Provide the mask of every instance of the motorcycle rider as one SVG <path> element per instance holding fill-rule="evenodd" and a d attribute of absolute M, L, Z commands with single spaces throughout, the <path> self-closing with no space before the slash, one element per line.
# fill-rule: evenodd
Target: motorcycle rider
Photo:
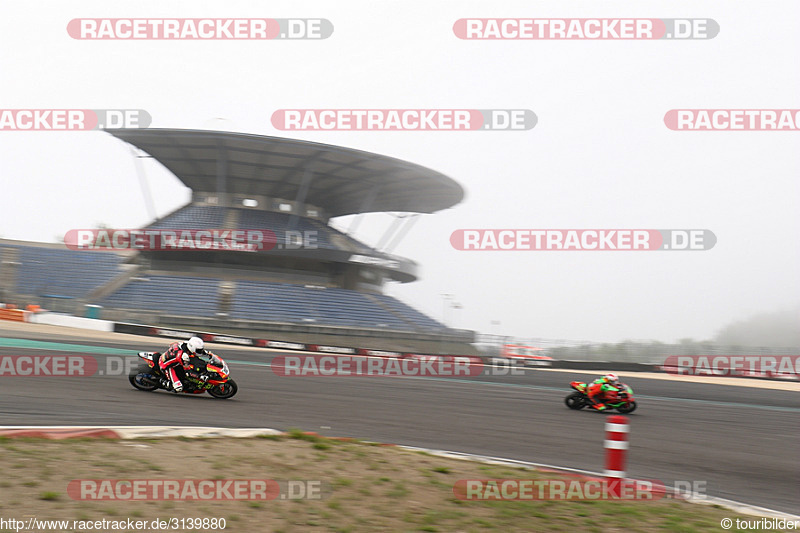
<path fill-rule="evenodd" d="M 587 395 L 591 403 L 591 407 L 598 411 L 606 410 L 606 405 L 602 402 L 606 397 L 608 392 L 617 392 L 620 388 L 620 384 L 618 376 L 613 373 L 609 373 L 592 382 L 587 389 Z"/>
<path fill-rule="evenodd" d="M 182 392 L 183 386 L 176 372 L 177 365 L 181 364 L 183 371 L 190 363 L 192 357 L 203 355 L 207 353 L 204 349 L 204 344 L 202 339 L 196 336 L 183 343 L 178 342 L 174 343 L 163 353 L 159 359 L 159 366 L 164 374 L 168 377 L 172 390 L 177 393 Z M 208 374 L 201 374 L 195 377 L 205 380 L 208 380 Z"/>

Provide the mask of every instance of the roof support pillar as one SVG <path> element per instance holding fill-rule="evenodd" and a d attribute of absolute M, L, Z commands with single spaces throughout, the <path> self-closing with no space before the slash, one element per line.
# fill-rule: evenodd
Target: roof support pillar
<path fill-rule="evenodd" d="M 353 219 L 347 232 L 347 234 L 352 236 L 357 229 L 364 215 L 363 214 L 370 211 L 372 206 L 380 191 L 382 185 L 375 184 L 365 198 L 360 209 L 360 213 Z"/>
<path fill-rule="evenodd" d="M 419 219 L 419 214 L 416 213 L 403 218 L 404 225 L 399 229 L 394 238 L 383 251 L 390 254 L 394 249 L 405 237 L 414 225 Z"/>
<path fill-rule="evenodd" d="M 305 166 L 302 180 L 295 199 L 295 205 L 298 207 L 304 204 L 309 188 L 314 176 L 314 173 L 311 167 L 314 161 L 309 161 Z M 293 230 L 297 223 L 298 214 L 296 209 L 293 211 L 289 221 L 288 228 Z"/>
<path fill-rule="evenodd" d="M 218 139 L 217 144 L 218 148 L 217 165 L 217 191 L 219 199 L 219 205 L 225 207 L 230 207 L 230 198 L 228 193 L 227 178 L 227 153 L 223 141 Z"/>

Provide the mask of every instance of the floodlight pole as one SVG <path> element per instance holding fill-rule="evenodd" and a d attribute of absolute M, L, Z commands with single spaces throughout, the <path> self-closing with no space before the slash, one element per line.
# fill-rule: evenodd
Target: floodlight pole
<path fill-rule="evenodd" d="M 451 301 L 454 296 L 453 294 L 443 293 L 439 295 L 442 297 L 443 301 L 443 322 L 447 327 L 447 316 L 446 312 L 448 303 Z"/>

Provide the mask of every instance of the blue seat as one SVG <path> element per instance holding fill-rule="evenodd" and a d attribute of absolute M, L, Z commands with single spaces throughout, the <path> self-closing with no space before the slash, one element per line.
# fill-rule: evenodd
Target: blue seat
<path fill-rule="evenodd" d="M 94 289 L 103 285 L 121 273 L 120 265 L 122 257 L 112 252 L 92 252 L 18 245 L 0 245 L 5 247 L 18 249 L 20 266 L 15 291 L 20 294 L 36 295 L 41 296 L 81 298 Z"/>
<path fill-rule="evenodd" d="M 363 294 L 356 291 L 336 288 L 314 288 L 298 285 L 269 282 L 239 281 L 231 312 L 232 318 L 256 320 L 276 320 L 289 322 L 306 323 L 312 321 L 317 324 L 379 329 L 414 330 L 408 323 L 389 312 Z"/>
<path fill-rule="evenodd" d="M 102 306 L 121 309 L 150 310 L 186 316 L 213 317 L 218 311 L 218 293 L 220 280 L 215 278 L 200 278 L 169 276 L 147 276 L 139 279 L 135 278 L 100 302 Z"/>
<path fill-rule="evenodd" d="M 407 321 L 415 324 L 418 328 L 423 330 L 440 331 L 447 329 L 444 325 L 406 304 L 390 296 L 384 295 L 376 295 L 375 297 L 396 314 L 400 316 Z"/>
<path fill-rule="evenodd" d="M 152 224 L 149 228 L 154 229 L 176 230 L 181 229 L 217 229 L 222 227 L 225 217 L 225 209 L 221 207 L 211 206 L 201 206 L 189 205 Z"/>

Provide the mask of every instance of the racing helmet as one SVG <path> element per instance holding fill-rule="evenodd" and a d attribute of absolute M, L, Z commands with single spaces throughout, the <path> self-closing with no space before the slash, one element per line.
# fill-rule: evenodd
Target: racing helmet
<path fill-rule="evenodd" d="M 204 346 L 204 341 L 200 338 L 195 336 L 189 339 L 186 344 L 188 350 L 192 353 L 197 353 L 198 350 L 202 351 Z"/>
<path fill-rule="evenodd" d="M 617 383 L 619 380 L 618 376 L 614 373 L 609 373 L 604 376 L 605 381 L 608 383 Z"/>

